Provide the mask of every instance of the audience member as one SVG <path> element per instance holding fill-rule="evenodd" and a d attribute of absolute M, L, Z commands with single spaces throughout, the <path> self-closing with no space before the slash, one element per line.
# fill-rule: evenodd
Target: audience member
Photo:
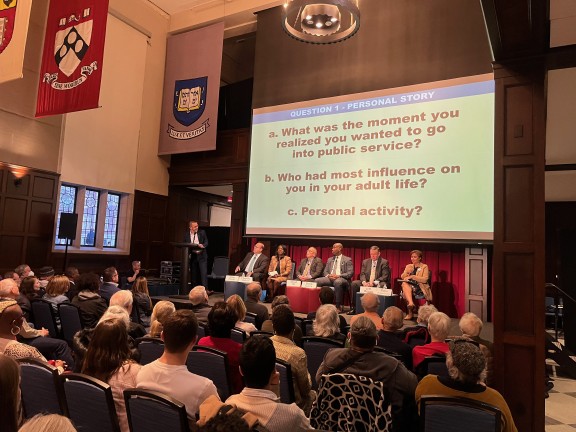
<path fill-rule="evenodd" d="M 0 354 L 0 419 L 2 426 L 2 431 L 7 432 L 16 432 L 21 421 L 22 417 L 20 402 L 20 369 L 18 363 L 12 358 L 6 355 Z"/>
<path fill-rule="evenodd" d="M 230 397 L 226 402 L 235 405 L 240 409 L 253 414 L 258 418 L 260 424 L 270 432 L 289 432 L 313 430 L 304 412 L 294 403 L 289 405 L 280 403 L 278 397 L 271 389 L 279 385 L 279 375 L 275 368 L 276 356 L 274 345 L 270 339 L 256 336 L 247 340 L 242 348 L 240 355 L 240 370 L 246 382 L 246 386 L 241 393 Z"/>
<path fill-rule="evenodd" d="M 331 304 L 327 304 L 319 307 L 316 314 L 316 318 L 313 324 L 311 335 L 319 337 L 323 337 L 333 339 L 340 342 L 344 342 L 347 336 L 339 332 L 339 315 L 335 306 Z"/>
<path fill-rule="evenodd" d="M 28 276 L 23 278 L 20 284 L 19 289 L 20 294 L 17 300 L 25 315 L 25 317 L 29 322 L 33 322 L 32 316 L 31 303 L 32 300 L 36 300 L 41 298 L 40 291 L 40 284 L 38 279 L 34 276 Z"/>
<path fill-rule="evenodd" d="M 210 335 L 202 338 L 198 341 L 198 346 L 205 346 L 217 349 L 227 353 L 228 363 L 229 368 L 228 372 L 232 382 L 233 390 L 236 394 L 243 389 L 243 382 L 238 368 L 239 364 L 239 355 L 242 345 L 236 342 L 231 339 L 231 331 L 234 327 L 237 320 L 237 315 L 233 308 L 224 301 L 216 302 L 208 315 L 208 320 L 210 331 Z"/>
<path fill-rule="evenodd" d="M 404 338 L 404 342 L 409 343 L 413 346 L 416 345 L 421 345 L 431 342 L 430 335 L 428 331 L 428 320 L 431 314 L 438 311 L 435 306 L 431 304 L 427 304 L 419 307 L 417 317 L 417 325 L 403 328 Z M 413 342 L 412 339 L 416 339 Z"/>
<path fill-rule="evenodd" d="M 351 279 L 354 273 L 352 259 L 342 254 L 343 245 L 340 243 L 335 243 L 332 247 L 332 252 L 333 256 L 328 259 L 323 272 L 323 277 L 316 279 L 317 286 L 333 286 L 335 291 L 335 304 L 338 310 L 342 311 L 342 301 L 344 292 L 349 290 Z"/>
<path fill-rule="evenodd" d="M 198 428 L 198 432 L 228 432 L 232 431 L 237 432 L 248 432 L 251 430 L 248 424 L 240 414 L 239 412 L 235 411 L 231 412 L 223 413 L 218 412 L 202 426 Z"/>
<path fill-rule="evenodd" d="M 291 258 L 286 255 L 288 251 L 286 245 L 278 245 L 276 254 L 271 257 L 270 264 L 268 268 L 268 276 L 267 283 L 268 289 L 267 298 L 270 302 L 276 295 L 280 294 L 281 284 L 287 280 L 291 273 L 293 264 Z"/>
<path fill-rule="evenodd" d="M 334 291 L 329 286 L 321 287 L 319 294 L 319 298 L 321 305 L 330 304 L 334 304 L 334 300 L 335 296 Z M 341 334 L 346 334 L 348 325 L 345 318 L 341 315 L 339 315 L 339 326 Z M 310 320 L 314 320 L 316 316 L 316 311 L 308 312 L 307 319 Z"/>
<path fill-rule="evenodd" d="M 480 337 L 483 326 L 483 322 L 478 316 L 471 312 L 468 312 L 463 315 L 460 320 L 459 325 L 462 335 L 478 343 L 480 348 L 486 359 L 487 368 L 486 382 L 489 386 L 493 384 L 493 343 Z"/>
<path fill-rule="evenodd" d="M 281 295 L 274 298 L 271 305 L 272 314 L 276 307 L 283 305 L 290 306 L 289 298 L 285 295 Z M 302 330 L 300 326 L 296 325 L 294 331 L 293 337 L 292 339 L 297 346 L 302 346 Z M 273 323 L 271 319 L 268 319 L 262 323 L 261 330 L 267 332 L 274 333 Z"/>
<path fill-rule="evenodd" d="M 53 267 L 49 266 L 46 266 L 42 267 L 38 270 L 36 275 L 37 275 L 40 282 L 41 289 L 44 290 L 46 287 L 50 279 L 54 276 L 55 272 Z"/>
<path fill-rule="evenodd" d="M 260 302 L 262 291 L 261 285 L 257 282 L 249 283 L 246 289 L 246 299 L 245 304 L 247 311 L 256 314 L 256 321 L 255 325 L 259 331 L 260 329 L 261 331 L 263 322 L 267 320 L 269 316 L 268 310 L 266 306 Z"/>
<path fill-rule="evenodd" d="M 133 304 L 133 296 L 131 291 L 127 290 L 120 290 L 111 296 L 110 301 L 110 306 L 119 306 L 123 308 L 127 311 L 129 318 L 132 314 Z M 141 324 L 131 321 L 130 320 L 128 327 L 128 333 L 133 339 L 137 339 L 146 335 L 146 329 Z"/>
<path fill-rule="evenodd" d="M 361 316 L 352 324 L 350 332 L 351 348 L 337 348 L 329 350 L 325 355 L 316 375 L 316 381 L 320 382 L 323 374 L 340 373 L 348 373 L 356 375 L 365 376 L 377 381 L 382 381 L 389 394 L 392 407 L 394 430 L 412 430 L 414 419 L 414 393 L 417 383 L 417 377 L 400 362 L 392 357 L 380 352 L 374 352 L 378 334 L 376 327 L 368 317 Z"/>
<path fill-rule="evenodd" d="M 244 259 L 234 270 L 237 275 L 245 275 L 260 283 L 265 276 L 269 263 L 269 258 L 262 253 L 264 247 L 263 243 L 258 242 L 254 246 L 252 252 L 247 253 Z"/>
<path fill-rule="evenodd" d="M 163 329 L 163 325 L 165 321 L 170 315 L 174 313 L 176 309 L 173 303 L 165 300 L 160 300 L 162 301 L 157 302 L 153 309 L 151 316 L 151 324 L 149 336 L 155 338 L 159 338 Z"/>
<path fill-rule="evenodd" d="M 294 315 L 288 305 L 279 305 L 273 310 L 272 317 L 273 326 L 275 335 L 271 338 L 278 358 L 290 364 L 291 366 L 296 404 L 308 415 L 317 393 L 311 388 L 311 379 L 308 371 L 306 354 L 303 349 L 299 347 L 294 343 L 293 338 L 295 327 Z"/>
<path fill-rule="evenodd" d="M 22 264 L 18 266 L 13 270 L 19 275 L 19 276 L 21 280 L 29 276 L 34 276 L 34 274 L 28 264 Z"/>
<path fill-rule="evenodd" d="M 212 308 L 208 303 L 209 296 L 204 286 L 198 285 L 192 289 L 189 293 L 189 299 L 192 304 L 192 311 L 194 312 L 199 323 L 205 325 L 208 323 L 208 315 Z"/>
<path fill-rule="evenodd" d="M 95 328 L 83 362 L 82 372 L 107 383 L 111 386 L 112 392 L 120 426 L 121 432 L 129 432 L 128 422 L 123 394 L 124 389 L 136 387 L 136 377 L 140 369 L 140 365 L 134 362 L 131 358 L 126 322 L 121 319 L 109 319 L 98 324 Z"/>
<path fill-rule="evenodd" d="M 66 295 L 69 299 L 71 301 L 76 297 L 79 291 L 77 284 L 80 274 L 78 268 L 70 266 L 65 269 L 64 275 L 68 278 L 70 285 Z"/>
<path fill-rule="evenodd" d="M 26 423 L 17 431 L 19 432 L 76 432 L 76 429 L 69 418 L 58 414 L 38 414 L 26 421 Z"/>
<path fill-rule="evenodd" d="M 20 279 L 19 275 L 15 272 L 13 271 L 9 271 L 4 274 L 3 279 L 12 279 L 19 285 L 21 280 Z"/>
<path fill-rule="evenodd" d="M 107 301 L 109 301 L 113 294 L 114 294 L 120 290 L 118 286 L 119 278 L 118 273 L 115 267 L 109 267 L 104 270 L 103 277 L 103 283 L 100 288 L 99 294 Z"/>
<path fill-rule="evenodd" d="M 246 315 L 247 310 L 244 302 L 241 297 L 235 294 L 226 299 L 227 304 L 235 311 L 238 318 L 235 327 L 239 328 L 246 332 L 248 336 L 249 334 L 257 330 L 254 324 L 248 322 L 244 322 Z"/>
<path fill-rule="evenodd" d="M 195 314 L 189 310 L 178 310 L 172 314 L 165 320 L 161 337 L 164 342 L 164 353 L 159 359 L 142 367 L 137 377 L 137 387 L 148 390 L 159 391 L 177 400 L 185 405 L 190 425 L 194 429 L 199 406 L 205 400 L 212 395 L 218 398 L 217 390 L 211 380 L 189 372 L 186 366 L 186 361 L 189 353 L 196 342 L 197 338 L 198 323 Z"/>
<path fill-rule="evenodd" d="M 379 297 L 375 294 L 370 292 L 363 295 L 361 299 L 361 303 L 364 310 L 364 312 L 360 314 L 355 315 L 351 317 L 350 324 L 352 325 L 359 317 L 364 316 L 372 320 L 378 330 L 382 330 L 382 323 L 381 318 L 378 312 L 380 301 Z"/>
<path fill-rule="evenodd" d="M 412 368 L 412 347 L 401 340 L 402 333 L 398 331 L 402 328 L 404 322 L 402 310 L 395 306 L 389 306 L 384 312 L 382 319 L 382 328 L 378 334 L 378 346 L 397 354 L 401 355 L 402 361 L 407 368 L 411 370 Z"/>
<path fill-rule="evenodd" d="M 449 373 L 449 377 L 432 375 L 425 376 L 417 386 L 415 397 L 419 408 L 422 396 L 433 395 L 453 396 L 470 399 L 490 404 L 500 409 L 502 413 L 502 432 L 517 432 L 511 412 L 505 400 L 500 393 L 484 384 L 486 361 L 484 356 L 479 347 L 465 339 L 450 341 L 450 348 L 446 355 L 446 363 Z"/>
<path fill-rule="evenodd" d="M 69 281 L 67 277 L 63 275 L 52 276 L 46 287 L 46 292 L 43 297 L 43 299 L 51 303 L 54 313 L 56 324 L 59 330 L 61 329 L 60 318 L 59 316 L 58 305 L 62 303 L 71 303 L 66 294 L 69 288 Z"/>
<path fill-rule="evenodd" d="M 448 335 L 451 321 L 447 315 L 441 312 L 435 312 L 430 315 L 428 322 L 428 328 L 431 338 L 431 342 L 427 344 L 414 347 L 412 352 L 413 360 L 413 369 L 415 370 L 425 357 L 436 355 L 445 355 L 449 350 L 448 344 L 445 341 Z"/>
<path fill-rule="evenodd" d="M 99 288 L 99 277 L 94 273 L 83 273 L 78 280 L 78 295 L 72 299 L 72 304 L 78 308 L 80 318 L 83 328 L 91 328 L 95 327 L 98 321 L 107 309 L 107 302 L 98 294 Z"/>
<path fill-rule="evenodd" d="M 151 300 L 148 288 L 148 283 L 146 278 L 142 276 L 137 278 L 133 284 L 131 289 L 133 294 L 134 300 L 136 302 L 140 321 L 145 327 L 149 327 L 151 318 L 152 306 L 152 300 Z"/>
<path fill-rule="evenodd" d="M 313 281 L 317 278 L 321 276 L 324 268 L 324 265 L 321 259 L 317 257 L 317 250 L 313 247 L 309 247 L 306 253 L 306 258 L 302 259 L 301 263 L 296 272 L 296 278 L 304 282 Z"/>

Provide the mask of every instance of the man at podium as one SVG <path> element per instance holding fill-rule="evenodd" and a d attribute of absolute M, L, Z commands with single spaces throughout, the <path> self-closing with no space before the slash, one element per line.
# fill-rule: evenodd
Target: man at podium
<path fill-rule="evenodd" d="M 206 288 L 208 287 L 207 270 L 207 254 L 206 249 L 208 245 L 208 239 L 204 230 L 200 230 L 197 221 L 189 221 L 189 228 L 184 235 L 183 242 L 185 243 L 198 244 L 198 249 L 190 252 L 190 266 L 192 285 L 200 284 Z M 198 273 L 200 276 L 200 280 L 198 280 Z"/>

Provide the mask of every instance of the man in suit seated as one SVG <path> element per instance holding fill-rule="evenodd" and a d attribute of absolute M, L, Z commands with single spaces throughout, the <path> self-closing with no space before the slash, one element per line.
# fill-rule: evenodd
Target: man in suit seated
<path fill-rule="evenodd" d="M 351 258 L 343 255 L 342 252 L 343 245 L 340 243 L 335 243 L 332 248 L 333 257 L 329 258 L 324 268 L 323 277 L 316 279 L 317 286 L 330 286 L 334 287 L 335 293 L 335 304 L 340 313 L 342 310 L 342 303 L 344 290 L 348 290 L 350 285 L 350 281 L 353 274 L 353 266 Z"/>
<path fill-rule="evenodd" d="M 321 276 L 324 268 L 323 264 L 321 259 L 317 257 L 317 250 L 313 247 L 309 247 L 306 253 L 306 257 L 301 261 L 300 265 L 297 270 L 296 275 L 297 279 L 303 282 L 313 282 L 317 278 Z"/>
<path fill-rule="evenodd" d="M 242 261 L 235 269 L 235 274 L 239 276 L 244 276 L 252 277 L 256 281 L 261 282 L 264 277 L 267 273 L 269 262 L 269 258 L 262 253 L 265 245 L 259 242 L 254 245 L 253 251 L 248 253 Z"/>
<path fill-rule="evenodd" d="M 352 307 L 348 314 L 353 316 L 355 313 L 355 307 L 356 295 L 359 291 L 361 286 L 368 287 L 375 287 L 386 288 L 390 283 L 390 270 L 388 261 L 380 256 L 380 250 L 378 246 L 372 246 L 370 249 L 370 258 L 363 260 L 360 275 L 360 279 L 352 282 L 351 289 L 351 301 Z"/>
<path fill-rule="evenodd" d="M 103 283 L 101 287 L 99 293 L 102 298 L 109 302 L 112 295 L 121 290 L 118 285 L 119 279 L 117 269 L 114 267 L 109 267 L 104 270 L 103 277 Z"/>

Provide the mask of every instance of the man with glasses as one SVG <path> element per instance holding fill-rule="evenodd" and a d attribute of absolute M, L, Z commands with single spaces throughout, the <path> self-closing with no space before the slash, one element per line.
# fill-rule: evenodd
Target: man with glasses
<path fill-rule="evenodd" d="M 119 291 L 118 283 L 119 279 L 118 277 L 118 273 L 115 267 L 109 267 L 104 270 L 103 277 L 103 283 L 98 294 L 108 302 L 109 302 L 112 295 Z"/>

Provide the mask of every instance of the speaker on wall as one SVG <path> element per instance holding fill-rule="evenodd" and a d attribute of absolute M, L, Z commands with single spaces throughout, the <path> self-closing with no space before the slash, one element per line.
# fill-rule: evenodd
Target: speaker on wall
<path fill-rule="evenodd" d="M 74 213 L 60 213 L 60 223 L 58 233 L 58 239 L 67 239 L 74 240 L 76 236 L 77 223 L 78 219 L 78 214 Z"/>

